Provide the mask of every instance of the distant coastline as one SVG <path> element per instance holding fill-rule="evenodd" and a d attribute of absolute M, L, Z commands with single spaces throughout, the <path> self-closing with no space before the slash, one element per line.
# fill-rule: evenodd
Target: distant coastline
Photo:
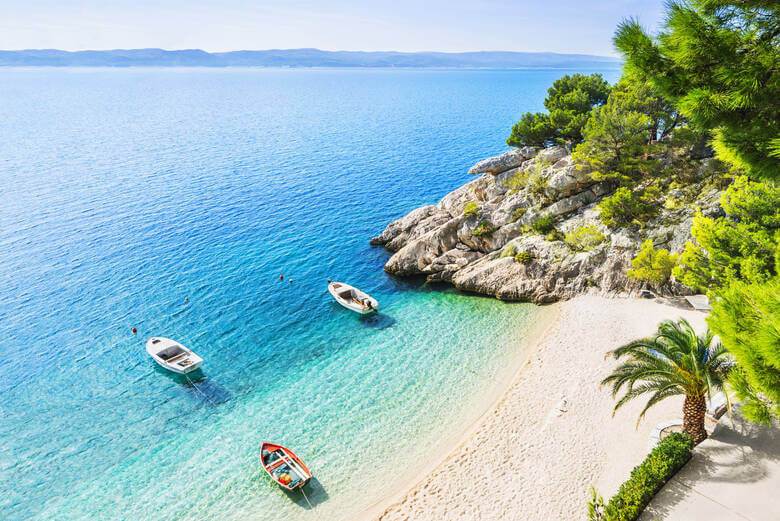
<path fill-rule="evenodd" d="M 403 68 L 481 68 L 489 69 L 556 68 L 620 68 L 622 64 L 619 58 L 580 54 L 563 54 L 547 52 L 525 52 L 489 51 L 450 53 L 440 52 L 400 52 L 326 51 L 317 49 L 255 50 L 246 50 L 212 53 L 197 49 L 183 50 L 143 49 L 66 51 L 53 49 L 22 50 L 0 50 L 0 66 L 115 67 L 226 67 L 239 66 L 262 67 L 334 67 Z"/>

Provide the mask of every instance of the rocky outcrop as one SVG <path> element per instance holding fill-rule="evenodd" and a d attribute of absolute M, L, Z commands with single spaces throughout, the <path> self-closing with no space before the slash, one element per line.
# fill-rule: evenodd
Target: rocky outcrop
<path fill-rule="evenodd" d="M 547 303 L 585 293 L 608 295 L 631 295 L 646 287 L 647 283 L 627 277 L 626 270 L 631 268 L 631 261 L 646 238 L 652 238 L 656 246 L 679 252 L 688 240 L 695 206 L 710 216 L 720 212 L 718 190 L 705 191 L 694 204 L 665 205 L 676 210 L 664 209 L 640 231 L 632 229 L 609 230 L 599 221 L 596 204 L 615 187 L 593 181 L 589 171 L 575 164 L 568 149 L 562 147 L 552 147 L 541 151 L 528 148 L 518 149 L 478 162 L 468 172 L 482 175 L 445 196 L 438 204 L 419 208 L 391 224 L 370 243 L 384 246 L 396 253 L 385 264 L 385 271 L 397 275 L 426 275 L 429 281 L 445 281 L 461 289 L 490 295 L 506 300 L 520 300 Z M 564 234 L 582 229 L 595 230 L 604 237 L 602 242 L 581 247 L 562 240 Z M 690 290 L 672 279 L 661 287 L 649 288 L 661 295 L 688 294 Z M 555 233 L 540 234 L 531 227 L 544 216 L 554 219 Z"/>
<path fill-rule="evenodd" d="M 525 147 L 520 149 L 514 149 L 498 156 L 485 159 L 477 163 L 469 169 L 468 174 L 475 174 L 488 173 L 495 174 L 520 166 L 525 161 L 535 156 L 538 150 L 530 147 Z"/>

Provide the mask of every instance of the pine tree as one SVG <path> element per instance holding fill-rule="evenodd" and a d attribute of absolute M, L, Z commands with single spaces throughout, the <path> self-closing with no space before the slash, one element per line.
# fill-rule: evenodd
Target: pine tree
<path fill-rule="evenodd" d="M 742 412 L 748 419 L 761 423 L 770 423 L 772 416 L 780 417 L 780 278 L 776 277 L 767 282 L 755 284 L 736 282 L 720 293 L 720 297 L 714 302 L 712 311 L 707 321 L 713 331 L 719 335 L 723 344 L 739 363 L 739 369 L 729 374 L 729 381 L 743 405 Z"/>
<path fill-rule="evenodd" d="M 691 232 L 696 242 L 688 242 L 679 258 L 680 264 L 674 271 L 675 277 L 688 286 L 705 291 L 723 288 L 735 281 L 762 282 L 778 274 L 780 263 L 780 186 L 772 182 L 754 182 L 741 175 L 723 194 L 720 201 L 726 215 L 713 220 L 700 214 L 695 216 Z"/>
<path fill-rule="evenodd" d="M 605 103 L 610 91 L 610 87 L 600 74 L 585 75 L 576 74 L 564 76 L 555 81 L 548 91 L 544 104 L 549 113 L 525 113 L 519 122 L 514 125 L 510 136 L 506 143 L 511 146 L 546 146 L 557 143 L 579 143 L 582 139 L 582 129 L 588 120 L 592 108 Z"/>
<path fill-rule="evenodd" d="M 713 131 L 713 145 L 719 158 L 747 171 L 750 175 L 773 179 L 780 178 L 780 3 L 775 0 L 691 0 L 669 2 L 664 28 L 657 38 L 651 38 L 634 19 L 625 21 L 617 29 L 615 44 L 626 58 L 626 70 L 651 82 L 665 98 L 671 100 L 684 116 L 699 129 Z"/>

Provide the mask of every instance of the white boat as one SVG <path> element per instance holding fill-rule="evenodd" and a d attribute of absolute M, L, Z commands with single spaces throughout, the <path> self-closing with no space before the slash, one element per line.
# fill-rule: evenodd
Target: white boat
<path fill-rule="evenodd" d="M 378 301 L 366 293 L 346 283 L 329 281 L 328 290 L 333 297 L 339 304 L 348 309 L 361 314 L 369 314 L 378 310 Z"/>
<path fill-rule="evenodd" d="M 170 339 L 162 337 L 151 337 L 146 344 L 146 350 L 151 357 L 161 366 L 176 373 L 183 374 L 189 373 L 199 368 L 203 364 L 203 359 L 186 347 Z"/>

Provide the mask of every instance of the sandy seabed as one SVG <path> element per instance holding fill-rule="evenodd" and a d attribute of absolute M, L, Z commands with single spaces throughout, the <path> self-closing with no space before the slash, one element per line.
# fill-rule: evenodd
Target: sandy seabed
<path fill-rule="evenodd" d="M 650 432 L 658 422 L 681 418 L 682 397 L 671 398 L 651 409 L 636 429 L 636 420 L 645 402 L 640 399 L 623 407 L 613 418 L 612 413 L 614 402 L 608 389 L 600 387 L 600 382 L 617 364 L 612 358 L 604 358 L 607 352 L 634 339 L 652 334 L 661 320 L 685 317 L 700 332 L 705 327 L 704 314 L 641 299 L 612 299 L 584 296 L 554 305 L 557 316 L 537 342 L 524 354 L 527 359 L 501 398 L 430 472 L 418 475 L 403 492 L 367 510 L 363 519 L 380 521 L 475 520 L 503 520 L 541 521 L 586 519 L 589 486 L 594 485 L 606 499 L 613 494 L 647 453 Z"/>

